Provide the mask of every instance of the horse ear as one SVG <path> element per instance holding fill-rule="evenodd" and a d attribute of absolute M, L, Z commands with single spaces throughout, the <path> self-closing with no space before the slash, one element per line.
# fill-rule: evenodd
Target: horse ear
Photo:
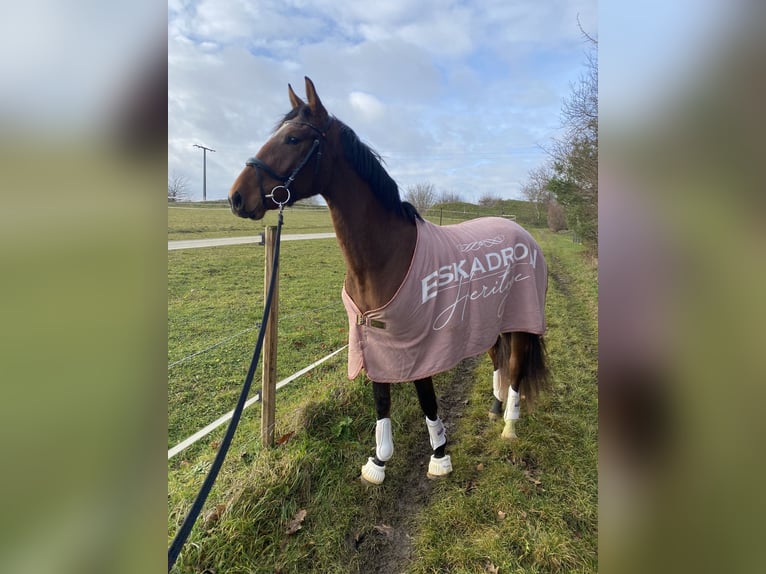
<path fill-rule="evenodd" d="M 327 116 L 327 112 L 317 94 L 313 83 L 309 77 L 305 77 L 305 84 L 308 104 L 313 116 L 319 119 L 321 119 Z"/>
<path fill-rule="evenodd" d="M 290 84 L 288 84 L 289 98 L 293 109 L 294 109 L 306 104 L 295 94 Z"/>

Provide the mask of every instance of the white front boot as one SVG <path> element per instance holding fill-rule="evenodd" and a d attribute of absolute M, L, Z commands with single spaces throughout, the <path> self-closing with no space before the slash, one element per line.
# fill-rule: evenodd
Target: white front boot
<path fill-rule="evenodd" d="M 393 454 L 392 426 L 390 418 L 384 418 L 378 420 L 376 424 L 376 456 L 378 460 L 384 463 L 390 459 Z M 381 484 L 385 478 L 385 465 L 379 465 L 374 461 L 373 457 L 369 457 L 367 463 L 362 467 L 361 472 L 362 478 L 369 483 L 377 485 Z"/>
<path fill-rule="evenodd" d="M 376 426 L 376 455 L 378 459 L 383 462 L 388 461 L 393 454 L 394 448 L 392 438 L 392 427 L 390 418 L 384 418 L 377 421 Z"/>
<path fill-rule="evenodd" d="M 439 417 L 434 421 L 425 418 L 429 434 L 431 448 L 435 450 L 446 443 L 446 431 L 443 423 Z M 445 476 L 453 471 L 449 454 L 437 459 L 433 454 L 430 460 L 427 474 L 428 478 L 437 478 Z"/>
<path fill-rule="evenodd" d="M 446 443 L 446 432 L 442 420 L 437 416 L 437 420 L 432 421 L 425 417 L 428 430 L 430 443 L 432 451 Z"/>

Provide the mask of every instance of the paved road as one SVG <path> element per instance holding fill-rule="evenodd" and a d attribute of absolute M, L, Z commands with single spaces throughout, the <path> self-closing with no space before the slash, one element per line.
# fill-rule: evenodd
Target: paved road
<path fill-rule="evenodd" d="M 182 240 L 168 241 L 168 250 L 190 249 L 197 248 L 255 243 L 262 243 L 262 239 L 259 234 L 258 236 L 251 236 L 216 238 L 189 240 Z M 315 233 L 311 234 L 282 234 L 281 239 L 285 241 L 294 240 L 322 239 L 335 237 L 335 233 Z"/>

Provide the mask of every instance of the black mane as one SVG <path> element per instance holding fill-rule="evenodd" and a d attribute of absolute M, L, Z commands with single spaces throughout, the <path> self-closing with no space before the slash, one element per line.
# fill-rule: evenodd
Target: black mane
<path fill-rule="evenodd" d="M 423 220 L 421 216 L 413 205 L 401 200 L 397 184 L 390 176 L 382 165 L 382 158 L 377 152 L 361 141 L 352 129 L 335 117 L 334 120 L 340 127 L 340 141 L 346 159 L 361 178 L 369 184 L 372 191 L 386 210 L 395 212 L 414 224 L 417 219 Z M 286 121 L 293 120 L 300 116 L 306 121 L 310 120 L 307 106 L 302 106 L 289 111 L 276 126 L 275 131 Z"/>
<path fill-rule="evenodd" d="M 340 139 L 345 156 L 359 176 L 369 184 L 373 192 L 387 210 L 397 213 L 414 224 L 417 218 L 423 220 L 416 208 L 408 202 L 401 201 L 397 184 L 384 169 L 380 155 L 374 150 L 360 140 L 353 130 L 343 123 L 336 119 L 340 127 Z"/>

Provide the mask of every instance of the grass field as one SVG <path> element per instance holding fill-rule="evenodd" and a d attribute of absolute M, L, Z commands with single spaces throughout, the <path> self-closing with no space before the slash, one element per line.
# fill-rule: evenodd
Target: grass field
<path fill-rule="evenodd" d="M 262 221 L 255 222 L 234 217 L 225 201 L 212 201 L 204 203 L 188 203 L 184 202 L 168 205 L 168 240 L 178 240 L 253 235 L 257 235 L 265 226 L 276 225 L 277 219 L 276 212 L 269 212 Z M 460 202 L 440 204 L 422 214 L 426 218 L 436 223 L 445 225 L 484 215 L 496 215 L 512 217 L 522 225 L 533 226 L 541 223 L 534 208 L 529 202 L 514 200 L 504 200 L 494 207 L 480 206 Z M 333 231 L 327 208 L 298 204 L 286 210 L 284 233 L 320 233 Z"/>
<path fill-rule="evenodd" d="M 261 450 L 259 404 L 246 411 L 213 492 L 173 571 L 178 572 L 575 572 L 597 572 L 597 274 L 568 237 L 534 230 L 550 265 L 547 342 L 553 385 L 531 414 L 522 409 L 518 441 L 510 443 L 500 439 L 501 424 L 490 423 L 485 414 L 491 399 L 491 365 L 486 356 L 467 361 L 434 379 L 441 413 L 448 429 L 454 474 L 435 483 L 425 478 L 429 450 L 427 433 L 412 385 L 394 387 L 392 412 L 396 450 L 383 485 L 369 488 L 359 481 L 359 468 L 373 452 L 375 417 L 369 385 L 362 376 L 348 382 L 344 352 L 277 393 L 277 433 L 283 443 L 273 450 Z M 263 303 L 263 247 L 252 245 L 168 252 L 168 446 L 172 446 L 233 407 L 252 352 Z M 345 270 L 335 239 L 283 243 L 280 280 L 279 379 L 284 377 L 347 343 L 347 324 L 339 294 Z M 168 543 L 187 512 L 213 458 L 224 429 L 220 429 L 168 462 Z M 257 234 L 262 224 L 238 220 L 225 211 L 232 225 L 247 225 L 241 232 L 223 228 L 206 212 L 195 213 L 203 233 Z M 285 213 L 286 225 L 310 226 L 322 223 L 294 209 Z M 169 209 L 169 230 L 186 224 L 172 223 Z"/>
<path fill-rule="evenodd" d="M 256 222 L 234 217 L 225 202 L 210 202 L 206 203 L 181 203 L 168 205 L 168 240 L 177 240 L 256 235 L 266 226 L 278 224 L 276 212 L 269 212 L 263 220 Z M 299 204 L 286 211 L 284 233 L 317 233 L 332 232 L 333 230 L 327 209 L 304 206 Z"/>

